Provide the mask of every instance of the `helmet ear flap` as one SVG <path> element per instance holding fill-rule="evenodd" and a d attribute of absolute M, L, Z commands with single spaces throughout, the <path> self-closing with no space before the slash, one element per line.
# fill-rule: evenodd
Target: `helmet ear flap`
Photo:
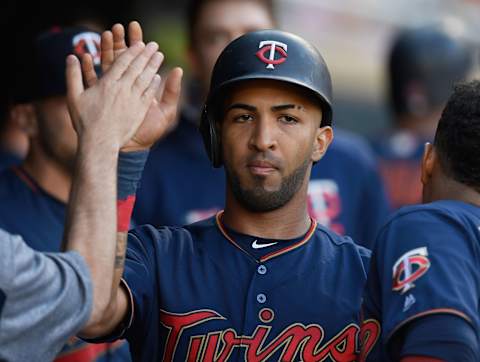
<path fill-rule="evenodd" d="M 217 134 L 217 130 L 215 124 L 215 120 L 209 115 L 206 104 L 203 110 L 199 128 L 200 132 L 201 133 L 206 151 L 209 158 L 212 163 L 213 167 L 218 168 L 222 165 L 220 140 Z"/>

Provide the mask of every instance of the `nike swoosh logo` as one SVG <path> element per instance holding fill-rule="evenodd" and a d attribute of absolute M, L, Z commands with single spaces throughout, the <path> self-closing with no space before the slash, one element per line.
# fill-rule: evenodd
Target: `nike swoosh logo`
<path fill-rule="evenodd" d="M 255 249 L 259 249 L 275 245 L 277 242 L 268 243 L 264 244 L 258 244 L 258 240 L 256 240 L 252 243 L 251 247 Z"/>

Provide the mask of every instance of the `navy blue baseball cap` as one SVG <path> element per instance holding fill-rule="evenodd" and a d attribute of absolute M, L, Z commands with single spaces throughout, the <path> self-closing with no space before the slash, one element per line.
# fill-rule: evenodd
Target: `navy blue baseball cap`
<path fill-rule="evenodd" d="M 66 62 L 66 57 L 70 54 L 76 54 L 79 58 L 86 53 L 90 53 L 93 59 L 96 72 L 99 77 L 101 72 L 100 61 L 100 34 L 85 27 L 55 27 L 41 34 L 34 39 L 33 43 L 31 56 L 26 59 L 27 63 L 24 66 L 27 73 L 18 77 L 24 81 L 17 82 L 17 90 L 13 100 L 18 103 L 25 102 L 29 102 L 47 97 L 65 95 L 66 93 L 66 82 L 65 78 Z"/>

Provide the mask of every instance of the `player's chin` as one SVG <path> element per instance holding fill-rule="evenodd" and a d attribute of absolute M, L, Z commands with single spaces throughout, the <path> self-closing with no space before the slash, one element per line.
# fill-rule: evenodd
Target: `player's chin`
<path fill-rule="evenodd" d="M 252 175 L 250 180 L 245 184 L 248 184 L 247 188 L 251 189 L 258 188 L 262 189 L 266 192 L 274 192 L 279 190 L 281 185 L 281 178 L 278 174 L 276 175 Z"/>

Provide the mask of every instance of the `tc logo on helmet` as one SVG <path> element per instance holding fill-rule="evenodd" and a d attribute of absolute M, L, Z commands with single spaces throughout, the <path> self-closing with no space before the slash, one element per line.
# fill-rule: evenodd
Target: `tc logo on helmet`
<path fill-rule="evenodd" d="M 259 45 L 260 50 L 256 54 L 259 59 L 266 64 L 267 64 L 266 69 L 274 69 L 274 65 L 277 65 L 282 63 L 286 60 L 287 56 L 287 44 L 271 40 L 267 40 L 265 41 L 260 41 Z M 275 58 L 276 53 L 280 53 L 280 57 Z M 265 54 L 268 50 L 268 57 L 266 57 Z"/>
<path fill-rule="evenodd" d="M 85 32 L 78 34 L 74 37 L 72 41 L 75 54 L 80 57 L 84 54 L 90 53 L 93 59 L 95 65 L 100 65 L 100 44 L 101 38 L 99 34 L 92 32 Z"/>

